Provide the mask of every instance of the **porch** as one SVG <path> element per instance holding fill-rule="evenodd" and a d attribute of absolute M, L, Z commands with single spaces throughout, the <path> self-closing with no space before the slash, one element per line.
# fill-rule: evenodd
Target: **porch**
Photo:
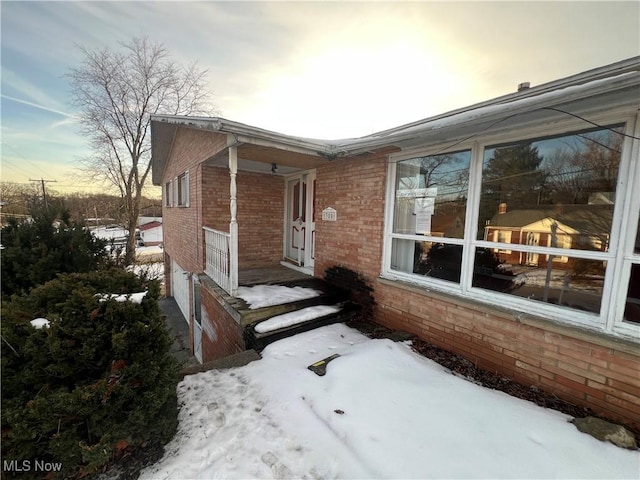
<path fill-rule="evenodd" d="M 268 283 L 293 280 L 314 275 L 316 208 L 316 168 L 311 168 L 327 161 L 300 153 L 295 156 L 290 152 L 280 157 L 286 164 L 271 162 L 275 159 L 273 149 L 231 145 L 224 151 L 206 160 L 202 165 L 201 188 L 203 192 L 201 213 L 203 271 L 228 294 L 234 296 L 239 286 L 262 282 L 261 278 L 266 274 Z M 280 264 L 290 268 L 278 268 Z"/>

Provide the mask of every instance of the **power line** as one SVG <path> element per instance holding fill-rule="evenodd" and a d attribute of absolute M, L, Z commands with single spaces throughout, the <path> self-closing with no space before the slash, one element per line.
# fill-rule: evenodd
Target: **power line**
<path fill-rule="evenodd" d="M 15 148 L 11 145 L 4 141 L 0 141 L 0 144 L 10 148 L 16 154 L 21 158 L 32 165 L 32 166 L 38 170 L 42 169 L 34 163 L 23 155 Z"/>

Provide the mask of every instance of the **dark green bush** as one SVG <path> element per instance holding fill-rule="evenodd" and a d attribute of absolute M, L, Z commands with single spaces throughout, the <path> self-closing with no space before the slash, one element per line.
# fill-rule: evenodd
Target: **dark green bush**
<path fill-rule="evenodd" d="M 33 223 L 11 223 L 2 229 L 2 242 L 3 248 L 0 252 L 2 268 L 2 281 L 0 287 L 3 298 L 16 294 L 26 293 L 32 288 L 55 278 L 59 273 L 88 272 L 107 266 L 110 260 L 105 249 L 106 242 L 95 238 L 81 223 L 74 223 L 70 221 L 68 213 L 62 209 L 52 208 L 32 210 Z"/>
<path fill-rule="evenodd" d="M 159 287 L 156 282 L 146 282 L 129 273 L 115 270 L 78 274 L 64 274 L 22 297 L 15 296 L 3 305 L 2 334 L 2 461 L 34 461 L 61 462 L 64 477 L 77 477 L 98 471 L 125 449 L 128 453 L 154 442 L 166 443 L 174 434 L 177 423 L 177 404 L 176 400 L 177 364 L 170 352 L 172 340 L 160 318 L 157 302 Z M 140 304 L 103 299 L 100 294 L 112 293 L 123 294 L 144 291 L 149 291 Z M 51 323 L 49 328 L 35 329 L 29 322 L 36 317 L 46 317 Z M 35 477 L 43 477 L 42 472 L 29 472 Z"/>

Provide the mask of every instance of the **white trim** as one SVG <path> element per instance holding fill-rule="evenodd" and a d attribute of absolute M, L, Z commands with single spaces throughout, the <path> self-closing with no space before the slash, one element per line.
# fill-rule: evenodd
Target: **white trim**
<path fill-rule="evenodd" d="M 616 293 L 612 296 L 613 308 L 610 309 L 606 325 L 615 332 L 640 338 L 640 324 L 633 324 L 629 322 L 624 322 L 623 319 L 631 268 L 632 264 L 640 264 L 640 253 L 635 253 L 635 242 L 638 232 L 632 228 L 627 228 L 624 237 L 618 235 L 619 239 L 618 243 L 621 254 L 616 257 L 615 268 L 618 273 L 612 281 L 611 291 Z M 628 164 L 627 176 L 629 183 L 624 200 L 624 210 L 626 218 L 622 220 L 626 226 L 638 225 L 640 221 L 640 196 L 637 192 L 640 188 L 640 110 L 628 129 L 626 133 L 637 138 L 626 138 L 623 147 L 623 157 L 620 161 Z"/>
<path fill-rule="evenodd" d="M 229 231 L 230 235 L 229 246 L 229 260 L 230 264 L 229 279 L 230 294 L 234 297 L 237 292 L 239 281 L 238 272 L 239 264 L 238 255 L 239 251 L 238 242 L 237 203 L 237 184 L 236 180 L 237 174 L 237 148 L 234 144 L 229 147 L 229 157 L 228 161 L 229 165 L 230 184 L 229 188 L 230 198 L 230 216 Z"/>

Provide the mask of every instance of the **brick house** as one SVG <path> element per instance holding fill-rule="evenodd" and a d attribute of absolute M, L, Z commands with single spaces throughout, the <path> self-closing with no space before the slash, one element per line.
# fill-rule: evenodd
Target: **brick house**
<path fill-rule="evenodd" d="M 640 206 L 640 57 L 630 59 L 362 138 L 332 141 L 297 138 L 218 118 L 154 116 L 152 120 L 153 182 L 163 187 L 164 250 L 167 294 L 176 298 L 192 329 L 194 353 L 204 361 L 244 350 L 243 324 L 233 302 L 243 271 L 283 264 L 321 279 L 337 266 L 365 281 L 372 297 L 371 311 L 375 322 L 414 333 L 433 343 L 467 357 L 481 367 L 543 389 L 596 412 L 640 426 L 640 231 L 638 226 Z M 582 230 L 570 233 L 575 241 L 516 241 L 486 232 L 503 204 L 513 205 L 513 210 L 548 210 L 582 217 Z M 534 256 L 567 260 L 560 279 L 552 261 L 521 273 L 499 256 L 507 251 L 516 257 Z M 608 215 L 587 215 L 596 196 L 611 199 Z M 607 239 L 594 246 L 594 237 Z"/>
<path fill-rule="evenodd" d="M 598 229 L 599 225 L 608 226 L 612 223 L 613 205 L 571 205 L 556 206 L 551 209 L 546 205 L 536 209 L 507 211 L 507 205 L 503 203 L 499 205 L 499 212 L 486 223 L 484 239 L 502 243 L 553 246 L 567 249 L 576 248 L 606 252 L 609 247 L 609 228 Z M 494 252 L 498 253 L 499 259 L 509 265 L 523 265 L 546 268 L 550 259 L 554 262 L 553 268 L 568 270 L 575 269 L 576 259 L 560 255 L 552 256 L 520 251 L 495 248 Z"/>

